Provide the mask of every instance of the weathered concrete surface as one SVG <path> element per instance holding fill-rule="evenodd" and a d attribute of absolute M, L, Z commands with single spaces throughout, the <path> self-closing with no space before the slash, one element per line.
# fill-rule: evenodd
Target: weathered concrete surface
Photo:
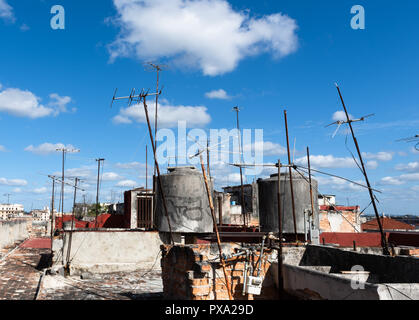
<path fill-rule="evenodd" d="M 308 246 L 304 248 L 284 248 L 284 287 L 287 292 L 303 299 L 352 300 L 414 300 L 419 299 L 419 285 L 418 281 L 419 259 L 410 257 L 391 257 L 375 254 L 367 254 L 329 247 L 317 246 Z M 278 265 L 275 260 L 270 267 L 277 285 Z M 352 272 L 354 266 L 358 266 L 360 272 Z"/>
<path fill-rule="evenodd" d="M 259 201 L 259 209 L 260 227 L 263 232 L 278 232 L 278 184 L 277 186 L 278 175 L 276 174 L 267 179 L 258 179 Z M 309 229 L 309 224 L 305 222 L 305 210 L 311 210 L 311 202 L 308 182 L 296 173 L 292 173 L 293 184 L 296 224 L 297 233 L 304 234 L 305 228 Z M 283 229 L 283 233 L 294 233 L 294 225 L 291 196 L 291 191 L 288 173 L 282 173 L 280 179 L 281 205 Z M 312 179 L 313 191 L 314 216 L 313 221 L 314 229 L 319 229 L 319 217 L 318 213 L 319 209 L 318 202 L 318 185 L 317 181 Z"/>
<path fill-rule="evenodd" d="M 106 273 L 126 271 L 133 271 L 139 269 L 146 269 L 152 267 L 156 262 L 159 256 L 160 250 L 160 245 L 163 244 L 158 232 L 147 232 L 135 230 L 114 230 L 88 231 L 77 230 L 73 232 L 70 255 L 70 274 L 80 274 L 87 271 L 91 273 Z M 63 232 L 63 240 L 55 239 L 53 244 L 54 252 L 54 265 L 60 264 L 65 265 L 66 261 L 70 232 Z"/>
<path fill-rule="evenodd" d="M 161 274 L 159 270 L 137 270 L 139 271 L 129 273 L 125 272 L 99 275 L 91 275 L 85 279 L 73 276 L 69 277 L 47 275 L 43 279 L 38 298 L 38 300 L 159 300 L 163 298 L 163 288 Z"/>
<path fill-rule="evenodd" d="M 203 179 L 202 173 L 193 167 L 179 167 L 177 168 L 169 168 L 169 173 L 161 176 L 162 187 L 165 195 L 172 232 L 191 233 L 213 233 L 213 224 L 212 217 L 209 205 L 208 197 Z M 156 203 L 156 217 L 155 217 L 157 229 L 162 232 L 169 232 L 169 228 L 158 183 L 156 191 L 157 196 Z M 209 181 L 211 193 L 213 189 L 211 181 Z"/>
<path fill-rule="evenodd" d="M 25 240 L 29 236 L 27 227 L 28 221 L 27 219 L 14 219 L 16 220 L 4 221 L 0 221 L 0 248 L 7 247 L 5 246 L 11 245 L 15 242 Z"/>
<path fill-rule="evenodd" d="M 369 254 L 322 246 L 308 245 L 299 265 L 302 266 L 332 266 L 331 273 L 339 273 L 342 271 L 349 271 L 354 266 L 362 266 L 365 271 L 368 271 L 378 277 L 379 283 L 419 283 L 419 259 L 410 257 L 400 256 L 393 257 L 374 254 Z"/>
<path fill-rule="evenodd" d="M 48 248 L 32 248 L 29 243 L 26 242 L 16 248 L 10 247 L 9 255 L 5 255 L 0 264 L 0 300 L 31 300 L 35 299 L 40 278 L 42 273 L 41 270 L 46 267 L 47 257 L 50 251 Z"/>

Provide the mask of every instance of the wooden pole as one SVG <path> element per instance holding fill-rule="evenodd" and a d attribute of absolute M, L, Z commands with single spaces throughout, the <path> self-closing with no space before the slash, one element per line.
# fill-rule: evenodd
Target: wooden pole
<path fill-rule="evenodd" d="M 211 213 L 213 221 L 214 228 L 216 235 L 219 252 L 220 258 L 220 262 L 223 269 L 224 277 L 225 277 L 226 285 L 229 297 L 230 300 L 234 300 L 233 299 L 231 292 L 231 288 L 230 284 L 226 270 L 225 260 L 224 260 L 222 251 L 220 238 L 216 220 L 212 198 L 205 170 L 202 154 L 200 155 L 201 165 L 202 171 L 209 203 Z"/>

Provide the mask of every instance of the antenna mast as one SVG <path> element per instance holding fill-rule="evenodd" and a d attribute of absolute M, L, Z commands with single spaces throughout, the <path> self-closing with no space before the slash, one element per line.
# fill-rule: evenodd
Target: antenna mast
<path fill-rule="evenodd" d="M 337 83 L 334 85 L 336 85 L 341 102 L 346 115 L 347 120 L 353 139 L 355 146 L 357 150 L 361 165 L 363 174 L 365 178 L 371 200 L 381 235 L 381 242 L 383 250 L 383 255 L 390 255 L 386 238 L 383 229 L 378 211 L 375 200 L 375 197 L 371 188 L 367 173 L 364 164 L 362 156 L 357 140 L 355 136 L 350 118 L 346 107 L 339 87 Z"/>

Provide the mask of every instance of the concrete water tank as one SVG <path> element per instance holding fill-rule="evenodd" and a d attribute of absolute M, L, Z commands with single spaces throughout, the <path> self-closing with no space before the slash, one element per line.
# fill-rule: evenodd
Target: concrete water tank
<path fill-rule="evenodd" d="M 213 233 L 213 222 L 203 177 L 201 172 L 194 167 L 177 167 L 168 169 L 169 173 L 161 176 L 162 186 L 167 203 L 167 207 L 171 225 L 172 232 L 183 233 Z M 169 232 L 169 229 L 160 191 L 159 190 L 158 181 L 156 181 L 156 191 L 157 195 L 156 202 L 156 214 L 155 219 L 158 230 L 162 232 Z M 211 193 L 213 193 L 211 185 L 209 181 Z"/>
<path fill-rule="evenodd" d="M 272 174 L 269 179 L 258 179 L 259 205 L 259 211 L 260 227 L 262 232 L 279 232 L 278 225 L 278 203 L 277 198 L 278 188 L 277 186 L 278 174 Z M 295 211 L 297 230 L 297 234 L 304 234 L 304 231 L 310 229 L 309 223 L 305 223 L 304 214 L 306 210 L 311 210 L 310 187 L 306 176 L 307 180 L 297 173 L 293 172 L 292 176 L 293 180 L 293 184 Z M 281 196 L 281 207 L 283 231 L 284 234 L 294 234 L 294 225 L 290 184 L 289 177 L 289 172 L 281 174 L 280 182 Z M 312 220 L 313 228 L 318 231 L 319 227 L 318 187 L 317 180 L 312 179 L 313 192 L 314 215 Z M 306 222 L 308 219 L 306 213 Z"/>

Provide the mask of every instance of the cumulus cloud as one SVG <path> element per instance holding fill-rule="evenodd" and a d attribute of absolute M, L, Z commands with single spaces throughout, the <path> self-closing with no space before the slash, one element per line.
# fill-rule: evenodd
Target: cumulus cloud
<path fill-rule="evenodd" d="M 287 149 L 279 144 L 278 144 L 268 141 L 259 141 L 254 143 L 245 145 L 243 148 L 244 153 L 249 152 L 253 154 L 263 153 L 264 156 L 275 156 L 287 154 Z"/>
<path fill-rule="evenodd" d="M 312 167 L 317 168 L 352 168 L 356 166 L 353 159 L 349 157 L 342 158 L 338 157 L 334 157 L 333 155 L 310 155 L 310 163 Z M 307 166 L 307 156 L 296 159 L 295 163 L 303 166 Z"/>
<path fill-rule="evenodd" d="M 371 160 L 384 161 L 391 161 L 393 158 L 394 153 L 392 152 L 386 152 L 370 153 L 366 152 L 368 153 L 363 152 L 362 155 L 365 159 Z"/>
<path fill-rule="evenodd" d="M 327 178 L 320 176 L 319 176 L 315 178 L 318 182 L 320 188 L 318 189 L 321 189 L 321 187 L 328 188 L 344 192 L 356 192 L 361 191 L 366 189 L 361 186 L 341 179 L 334 177 Z M 358 180 L 353 182 L 358 183 L 362 185 L 365 185 L 365 181 L 361 180 Z"/>
<path fill-rule="evenodd" d="M 372 169 L 373 170 L 378 168 L 378 162 L 375 160 L 369 160 L 371 161 L 367 161 L 366 166 L 368 169 Z"/>
<path fill-rule="evenodd" d="M 70 97 L 66 96 L 61 96 L 55 93 L 53 93 L 49 95 L 49 96 L 51 100 L 49 104 L 49 106 L 55 107 L 56 111 L 56 114 L 62 112 L 67 112 L 67 106 L 72 100 Z M 71 110 L 74 111 L 75 109 Z"/>
<path fill-rule="evenodd" d="M 113 181 L 121 179 L 122 177 L 118 174 L 114 172 L 106 172 L 104 173 L 103 173 L 102 177 L 102 181 Z"/>
<path fill-rule="evenodd" d="M 399 176 L 395 177 L 385 177 L 380 180 L 379 184 L 384 185 L 401 185 L 405 184 L 409 182 L 415 182 L 419 181 L 419 173 L 410 173 L 406 174 L 403 174 Z"/>
<path fill-rule="evenodd" d="M 131 162 L 127 163 L 117 163 L 114 165 L 118 168 L 125 169 L 133 169 L 137 170 L 140 169 L 145 168 L 145 164 L 144 164 L 137 162 Z"/>
<path fill-rule="evenodd" d="M 6 0 L 0 0 L 0 18 L 14 22 L 15 21 L 15 17 L 13 12 L 13 8 L 8 4 Z"/>
<path fill-rule="evenodd" d="M 5 112 L 12 115 L 20 117 L 26 117 L 34 119 L 50 116 L 55 116 L 64 111 L 66 104 L 70 102 L 72 98 L 66 97 L 61 97 L 56 94 L 50 94 L 51 102 L 46 106 L 40 103 L 41 99 L 31 92 L 27 90 L 23 90 L 16 88 L 7 88 L 0 92 L 0 112 Z"/>
<path fill-rule="evenodd" d="M 26 186 L 28 184 L 26 180 L 20 179 L 14 179 L 0 178 L 0 185 L 13 186 Z"/>
<path fill-rule="evenodd" d="M 158 107 L 158 119 L 160 128 L 164 127 L 168 128 L 177 126 L 179 121 L 186 121 L 188 126 L 204 126 L 211 121 L 211 117 L 207 112 L 207 108 L 203 106 L 185 106 L 181 105 L 177 106 L 170 105 L 166 99 L 162 99 Z M 113 117 L 113 122 L 117 124 L 128 124 L 134 121 L 140 123 L 146 123 L 146 118 L 143 106 L 137 104 L 126 108 L 122 108 L 117 116 Z M 155 103 L 149 103 L 148 108 L 150 121 L 154 124 L 155 112 Z"/>
<path fill-rule="evenodd" d="M 75 150 L 76 148 L 70 144 L 66 145 L 65 145 L 61 143 L 54 144 L 50 143 L 43 143 L 42 145 L 36 146 L 31 145 L 29 146 L 24 149 L 25 151 L 40 155 L 45 155 L 57 152 L 57 149 L 60 149 L 65 148 L 69 150 Z"/>
<path fill-rule="evenodd" d="M 347 121 L 347 119 L 346 115 L 344 111 L 337 111 L 333 114 L 332 119 L 335 121 Z M 348 118 L 353 119 L 353 117 L 350 113 Z"/>
<path fill-rule="evenodd" d="M 412 163 L 404 164 L 399 164 L 396 166 L 396 170 L 410 172 L 419 172 L 419 162 L 410 162 Z"/>
<path fill-rule="evenodd" d="M 217 90 L 213 90 L 209 92 L 205 93 L 205 95 L 207 98 L 214 99 L 220 99 L 225 100 L 230 99 L 230 97 L 225 90 L 221 89 Z"/>
<path fill-rule="evenodd" d="M 32 189 L 32 193 L 37 194 L 42 194 L 47 192 L 49 190 L 45 187 L 40 187 L 42 188 L 37 188 L 33 190 Z"/>
<path fill-rule="evenodd" d="M 113 0 L 118 15 L 112 20 L 121 30 L 119 36 L 109 47 L 111 60 L 123 56 L 127 57 L 134 56 L 141 60 L 166 58 L 177 64 L 199 69 L 206 75 L 215 76 L 234 70 L 240 61 L 249 56 L 253 56 L 263 53 L 271 53 L 274 58 L 280 58 L 288 55 L 296 51 L 298 46 L 297 27 L 296 21 L 285 14 L 277 13 L 256 18 L 250 17 L 248 12 L 235 11 L 226 0 Z"/>
<path fill-rule="evenodd" d="M 137 182 L 132 180 L 121 180 L 123 181 L 119 181 L 116 185 L 116 186 L 121 187 L 134 188 L 137 184 Z"/>

